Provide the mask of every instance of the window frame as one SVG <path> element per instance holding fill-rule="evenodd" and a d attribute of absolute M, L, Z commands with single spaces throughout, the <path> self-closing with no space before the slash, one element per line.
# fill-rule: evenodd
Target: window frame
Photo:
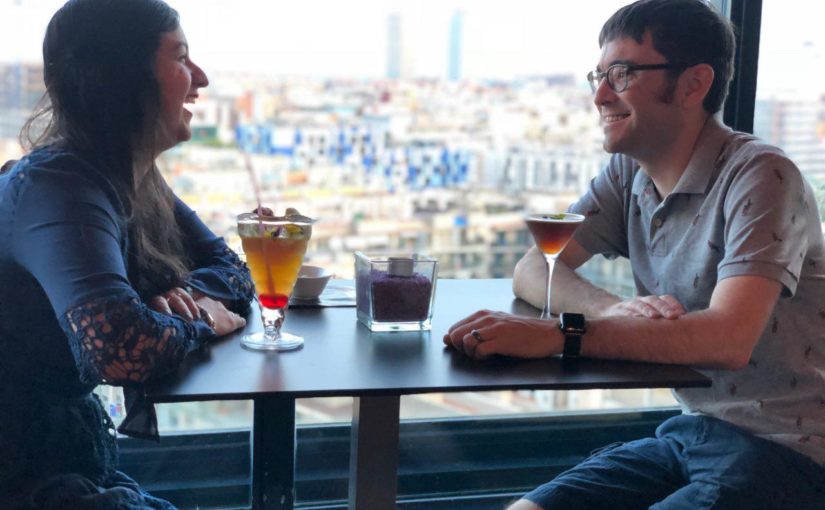
<path fill-rule="evenodd" d="M 399 507 L 406 510 L 454 508 L 457 502 L 465 509 L 501 508 L 508 502 L 585 459 L 594 450 L 611 443 L 652 435 L 659 423 L 680 413 L 678 408 L 628 409 L 600 412 L 570 412 L 542 415 L 402 421 L 399 434 Z M 145 490 L 156 496 L 169 499 L 182 508 L 248 508 L 250 491 L 250 433 L 247 429 L 204 433 L 182 433 L 162 437 L 159 443 L 126 438 L 119 439 L 122 470 L 137 480 Z M 296 509 L 347 509 L 350 437 L 351 424 L 299 425 L 296 436 Z"/>

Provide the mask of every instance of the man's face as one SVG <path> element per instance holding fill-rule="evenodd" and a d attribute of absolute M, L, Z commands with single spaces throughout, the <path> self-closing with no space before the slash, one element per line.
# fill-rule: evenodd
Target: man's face
<path fill-rule="evenodd" d="M 655 160 L 657 156 L 671 144 L 676 135 L 682 114 L 672 103 L 673 84 L 665 70 L 637 70 L 629 73 L 627 88 L 619 93 L 614 92 L 603 78 L 594 95 L 594 102 L 599 111 L 605 136 L 603 144 L 606 151 L 612 153 L 622 153 L 641 161 Z M 650 34 L 646 32 L 641 45 L 631 38 L 621 38 L 610 41 L 604 45 L 597 70 L 604 71 L 612 65 L 618 63 L 633 65 L 658 64 L 668 62 L 653 46 Z"/>

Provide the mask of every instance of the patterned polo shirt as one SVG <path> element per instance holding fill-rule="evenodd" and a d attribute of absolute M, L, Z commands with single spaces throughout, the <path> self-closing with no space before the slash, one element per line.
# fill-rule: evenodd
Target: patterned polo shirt
<path fill-rule="evenodd" d="M 714 381 L 711 388 L 675 390 L 685 413 L 702 414 L 727 420 L 759 436 L 784 444 L 825 465 L 825 260 L 821 222 L 813 191 L 794 164 L 778 148 L 767 145 L 750 135 L 733 131 L 711 117 L 704 127 L 687 168 L 670 195 L 660 200 L 652 181 L 631 157 L 615 154 L 604 171 L 592 181 L 589 190 L 570 210 L 588 216 L 574 237 L 589 253 L 630 259 L 638 295 L 672 294 L 690 311 L 706 309 L 718 280 L 734 276 L 753 275 L 774 279 L 783 285 L 781 296 L 747 366 L 739 371 L 701 370 Z"/>

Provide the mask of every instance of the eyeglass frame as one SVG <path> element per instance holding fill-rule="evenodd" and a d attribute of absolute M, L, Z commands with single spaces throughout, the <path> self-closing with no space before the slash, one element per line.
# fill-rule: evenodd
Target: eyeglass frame
<path fill-rule="evenodd" d="M 685 67 L 666 62 L 657 64 L 638 64 L 616 63 L 611 65 L 604 71 L 600 71 L 596 70 L 588 72 L 587 79 L 593 93 L 596 92 L 603 79 L 607 80 L 608 85 L 613 92 L 618 93 L 624 92 L 629 87 L 629 79 L 625 78 L 625 85 L 618 91 L 613 81 L 610 77 L 611 70 L 622 67 L 626 68 L 626 73 L 629 74 L 636 71 L 653 70 L 678 69 L 683 69 Z"/>

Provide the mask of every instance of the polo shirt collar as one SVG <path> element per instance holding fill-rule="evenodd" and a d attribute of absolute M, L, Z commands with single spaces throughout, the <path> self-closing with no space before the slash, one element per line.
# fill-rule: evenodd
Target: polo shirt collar
<path fill-rule="evenodd" d="M 726 134 L 731 131 L 727 126 L 723 125 L 716 116 L 712 115 L 707 120 L 701 132 L 692 156 L 683 174 L 672 191 L 674 193 L 702 194 L 706 191 L 712 176 L 716 174 L 716 163 L 722 148 L 728 138 Z"/>
<path fill-rule="evenodd" d="M 684 172 L 671 193 L 701 194 L 705 192 L 712 176 L 716 174 L 716 162 L 723 146 L 728 138 L 725 134 L 730 133 L 730 129 L 722 123 L 716 115 L 712 115 L 707 120 L 705 125 L 700 133 L 694 152 Z M 652 180 L 645 172 L 641 171 L 635 174 L 632 189 L 632 193 L 638 196 L 642 195 L 646 187 L 653 185 Z"/>

